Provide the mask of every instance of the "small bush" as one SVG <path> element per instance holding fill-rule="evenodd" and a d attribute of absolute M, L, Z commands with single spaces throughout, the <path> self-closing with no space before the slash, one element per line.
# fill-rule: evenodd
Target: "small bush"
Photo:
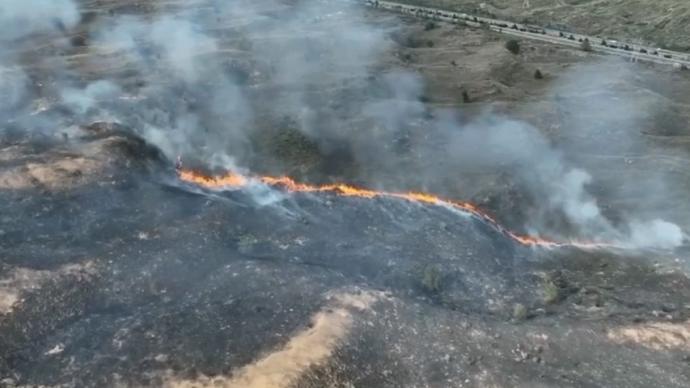
<path fill-rule="evenodd" d="M 561 295 L 558 287 L 554 283 L 554 282 L 550 280 L 546 280 L 542 283 L 543 289 L 542 288 L 543 296 L 543 301 L 547 304 L 551 304 L 555 303 L 560 299 Z"/>
<path fill-rule="evenodd" d="M 434 42 L 430 40 L 429 39 L 426 43 L 427 47 L 431 48 L 434 47 Z"/>
<path fill-rule="evenodd" d="M 521 321 L 527 318 L 528 313 L 527 308 L 522 304 L 518 303 L 514 305 L 513 310 L 513 319 L 516 321 Z"/>
<path fill-rule="evenodd" d="M 437 28 L 437 24 L 432 21 L 426 22 L 424 30 L 427 31 L 433 30 L 433 29 Z"/>
<path fill-rule="evenodd" d="M 540 80 L 544 78 L 544 77 L 542 73 L 539 69 L 537 69 L 534 74 L 534 78 L 538 80 Z"/>
<path fill-rule="evenodd" d="M 421 284 L 423 289 L 428 293 L 433 294 L 437 294 L 441 291 L 442 287 L 441 282 L 441 273 L 437 267 L 432 265 L 429 265 L 424 268 L 422 275 Z"/>
<path fill-rule="evenodd" d="M 73 47 L 84 47 L 88 45 L 86 37 L 81 35 L 76 35 L 70 39 L 70 42 Z"/>
<path fill-rule="evenodd" d="M 592 47 L 590 41 L 587 39 L 586 39 L 582 41 L 581 45 L 581 49 L 584 51 L 588 52 L 592 51 Z"/>
<path fill-rule="evenodd" d="M 505 48 L 513 54 L 515 55 L 519 54 L 520 50 L 520 45 L 518 41 L 516 40 L 510 40 L 505 44 Z"/>

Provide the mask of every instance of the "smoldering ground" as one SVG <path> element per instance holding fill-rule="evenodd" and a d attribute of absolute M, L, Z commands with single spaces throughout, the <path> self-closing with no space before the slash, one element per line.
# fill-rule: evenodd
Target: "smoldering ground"
<path fill-rule="evenodd" d="M 596 185 L 599 173 L 575 158 L 567 143 L 542 135 L 542 129 L 491 111 L 477 117 L 432 108 L 420 99 L 426 82 L 413 72 L 390 68 L 379 59 L 397 46 L 389 37 L 399 21 L 389 14 L 363 19 L 360 8 L 334 8 L 331 3 L 232 2 L 158 3 L 142 15 L 116 1 L 119 12 L 96 8 L 99 16 L 87 23 L 47 23 L 9 45 L 3 65 L 20 75 L 11 82 L 15 107 L 2 112 L 3 135 L 15 134 L 0 148 L 0 385 L 152 386 L 247 385 L 271 379 L 274 386 L 459 386 L 464 384 L 507 386 L 688 386 L 685 330 L 690 284 L 685 276 L 628 256 L 572 249 L 534 250 L 518 245 L 485 222 L 446 209 L 389 198 L 346 198 L 335 193 L 288 193 L 257 185 L 248 190 L 207 190 L 175 179 L 174 158 L 219 168 L 236 168 L 247 174 L 285 171 L 316 181 L 343 179 L 390 190 L 413 188 L 457 194 L 446 182 L 460 180 L 467 171 L 504 169 L 512 180 L 523 182 L 530 209 L 520 220 L 537 230 L 560 231 L 564 238 L 609 233 L 598 229 L 597 218 L 611 219 L 587 184 Z M 634 346 L 662 330 L 678 353 L 663 353 Z M 291 146 L 265 147 L 261 140 L 266 133 Z M 72 45 L 76 29 L 89 45 Z M 626 222 L 612 221 L 613 229 L 623 232 Z M 36 51 L 35 41 L 52 43 Z"/>
<path fill-rule="evenodd" d="M 59 62 L 52 68 L 33 69 L 21 58 L 26 38 L 34 34 L 53 35 L 61 48 L 78 22 L 78 3 L 70 1 L 51 2 L 50 7 L 37 0 L 32 4 L 14 1 L 4 5 L 3 16 L 13 33 L 8 35 L 2 60 L 4 72 L 0 85 L 10 110 L 3 113 L 12 126 L 55 133 L 94 121 L 116 121 L 136 132 L 161 149 L 172 160 L 179 156 L 224 169 L 266 170 L 267 160 L 277 160 L 269 170 L 294 170 L 258 140 L 265 136 L 280 138 L 285 130 L 293 133 L 284 147 L 299 148 L 308 143 L 307 151 L 317 154 L 316 169 L 326 166 L 330 176 L 318 173 L 307 176 L 321 180 L 344 177 L 375 188 L 428 190 L 456 194 L 443 186 L 470 171 L 503 171 L 525 191 L 523 230 L 552 238 L 612 241 L 630 246 L 672 248 L 682 244 L 684 235 L 679 226 L 633 208 L 622 210 L 614 223 L 604 212 L 589 187 L 598 183 L 597 165 L 580 166 L 570 156 L 581 139 L 602 128 L 622 128 L 619 137 L 633 139 L 636 115 L 655 108 L 626 105 L 625 96 L 591 88 L 591 103 L 570 121 L 576 135 L 554 140 L 530 124 L 491 111 L 472 117 L 436 110 L 419 101 L 426 85 L 418 75 L 401 69 L 386 70 L 380 59 L 394 47 L 395 24 L 362 22 L 363 7 L 351 3 L 309 0 L 290 3 L 273 0 L 254 2 L 201 1 L 189 7 L 158 7 L 150 15 L 112 15 L 88 26 L 89 56 L 79 68 Z M 559 95 L 575 94 L 580 84 L 606 85 L 602 80 L 630 76 L 634 70 L 612 74 L 591 71 L 605 67 L 595 63 L 573 72 L 554 88 Z M 82 71 L 109 63 L 112 73 L 94 80 L 80 75 Z M 609 107 L 611 120 L 587 121 L 590 106 Z M 640 203 L 658 203 L 658 186 L 649 185 L 649 190 L 641 189 Z M 37 112 L 30 105 L 39 97 L 49 96 L 50 108 Z M 47 72 L 52 80 L 37 91 L 33 84 Z M 598 147 L 622 147 L 621 142 L 600 141 Z M 28 12 L 31 6 L 52 12 Z M 659 176 L 656 182 L 666 182 L 666 177 Z M 22 28 L 11 27 L 22 21 Z"/>

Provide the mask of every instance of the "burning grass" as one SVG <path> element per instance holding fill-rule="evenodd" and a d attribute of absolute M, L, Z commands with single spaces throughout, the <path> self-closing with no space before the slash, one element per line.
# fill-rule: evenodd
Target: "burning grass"
<path fill-rule="evenodd" d="M 552 248 L 570 246 L 586 249 L 597 249 L 615 246 L 611 244 L 595 242 L 580 242 L 576 241 L 560 242 L 533 236 L 521 235 L 507 229 L 498 223 L 495 218 L 480 209 L 472 203 L 447 199 L 432 194 L 420 192 L 398 192 L 380 191 L 358 187 L 343 183 L 338 183 L 319 185 L 298 182 L 288 176 L 260 176 L 252 177 L 233 172 L 228 172 L 223 175 L 211 176 L 192 170 L 179 167 L 178 172 L 179 178 L 183 181 L 211 189 L 243 188 L 253 184 L 263 184 L 291 192 L 312 193 L 330 193 L 345 197 L 355 197 L 368 199 L 379 198 L 392 198 L 422 204 L 446 207 L 474 217 L 490 225 L 503 234 L 522 245 L 532 247 Z"/>

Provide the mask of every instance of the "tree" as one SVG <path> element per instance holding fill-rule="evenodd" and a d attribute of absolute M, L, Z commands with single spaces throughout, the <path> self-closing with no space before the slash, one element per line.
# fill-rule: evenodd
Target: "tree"
<path fill-rule="evenodd" d="M 589 39 L 585 38 L 582 42 L 581 45 L 581 49 L 588 52 L 592 51 L 592 47 L 590 42 Z"/>
<path fill-rule="evenodd" d="M 538 69 L 537 69 L 534 74 L 534 78 L 538 80 L 540 80 L 544 78 L 542 72 Z"/>
<path fill-rule="evenodd" d="M 468 92 L 465 90 L 463 90 L 462 95 L 463 103 L 468 103 L 470 102 L 470 98 Z"/>
<path fill-rule="evenodd" d="M 518 41 L 516 40 L 510 40 L 506 42 L 505 46 L 508 51 L 515 55 L 519 54 L 520 50 L 520 46 Z"/>

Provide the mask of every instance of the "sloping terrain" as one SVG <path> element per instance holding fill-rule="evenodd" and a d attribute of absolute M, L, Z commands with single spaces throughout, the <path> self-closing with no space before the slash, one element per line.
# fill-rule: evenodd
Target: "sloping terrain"
<path fill-rule="evenodd" d="M 690 51 L 686 37 L 690 34 L 690 5 L 682 0 L 663 0 L 651 2 L 643 0 L 496 0 L 487 1 L 466 0 L 404 0 L 400 2 L 480 14 L 489 14 L 512 20 L 526 21 L 539 25 L 547 25 L 560 26 L 566 30 L 633 42 L 644 42 L 675 50 Z"/>
<path fill-rule="evenodd" d="M 593 180 L 586 188 L 607 220 L 627 239 L 628 217 L 662 218 L 688 229 L 689 74 L 613 61 L 578 50 L 522 41 L 518 55 L 508 52 L 501 37 L 488 31 L 428 23 L 364 8 L 338 8 L 327 2 L 262 0 L 233 3 L 220 1 L 95 1 L 78 2 L 79 22 L 63 25 L 48 18 L 47 27 L 7 44 L 0 57 L 0 88 L 7 104 L 0 106 L 0 386 L 332 387 L 582 387 L 687 387 L 690 383 L 690 310 L 686 236 L 670 248 L 617 243 L 604 249 L 534 248 L 520 244 L 487 221 L 456 209 L 389 198 L 345 197 L 336 191 L 294 193 L 278 184 L 210 188 L 179 179 L 181 166 L 211 175 L 233 170 L 253 175 L 288 175 L 308 184 L 342 182 L 378 190 L 431 192 L 450 199 L 471 200 L 510 230 L 558 239 L 585 238 L 590 230 L 569 219 L 569 190 L 558 191 L 570 165 L 587 169 Z M 643 243 L 659 238 L 643 229 Z"/>
<path fill-rule="evenodd" d="M 89 144 L 119 164 L 102 170 L 96 180 L 84 180 L 67 187 L 25 187 L 2 191 L 3 209 L 3 293 L 16 293 L 16 303 L 1 313 L 0 332 L 3 384 L 86 386 L 120 385 L 220 386 L 446 386 L 496 384 L 502 386 L 576 386 L 589 385 L 646 386 L 654 382 L 681 387 L 688 383 L 686 355 L 690 350 L 684 328 L 690 312 L 685 302 L 690 295 L 690 280 L 664 264 L 655 269 L 637 259 L 599 252 L 542 251 L 521 247 L 480 221 L 444 208 L 384 199 L 348 198 L 317 194 L 288 194 L 270 189 L 243 191 L 210 191 L 178 181 L 168 163 L 135 139 L 108 136 L 103 140 L 87 140 Z M 33 157 L 37 163 L 58 164 L 75 144 L 54 144 Z M 18 275 L 33 283 L 27 288 L 11 287 Z M 670 338 L 644 332 L 659 329 Z"/>

